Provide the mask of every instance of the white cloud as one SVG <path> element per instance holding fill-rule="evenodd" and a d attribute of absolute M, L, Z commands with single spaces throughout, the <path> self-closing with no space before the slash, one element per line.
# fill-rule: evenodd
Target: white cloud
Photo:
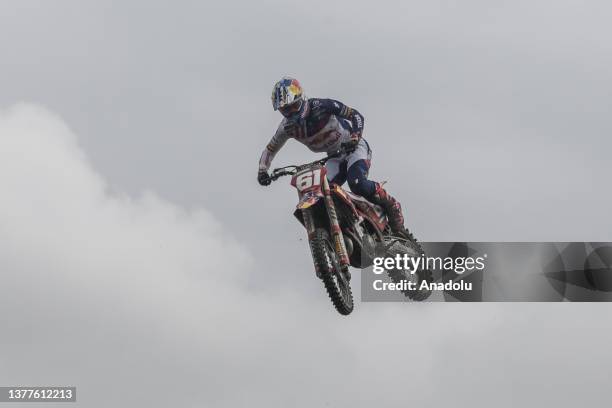
<path fill-rule="evenodd" d="M 42 101 L 68 119 L 101 175 L 96 173 L 62 120 L 40 108 L 24 105 L 0 112 L 0 345 L 0 384 L 77 384 L 81 406 L 332 406 L 467 406 L 602 405 L 610 361 L 609 305 L 543 305 L 539 304 L 431 305 L 360 304 L 349 319 L 336 316 L 312 272 L 302 230 L 290 216 L 296 194 L 285 183 L 265 190 L 256 185 L 254 171 L 259 154 L 280 118 L 269 109 L 270 84 L 289 71 L 300 78 L 310 96 L 335 97 L 358 108 L 366 117 L 366 135 L 374 151 L 373 177 L 385 180 L 403 203 L 410 227 L 423 239 L 609 240 L 609 182 L 610 4 L 602 2 L 426 2 L 244 2 L 194 1 L 150 5 L 127 1 L 98 4 L 58 0 L 53 2 L 2 2 L 0 15 L 3 58 L 0 105 L 23 99 Z M 278 158 L 279 165 L 308 160 L 310 156 L 294 142 Z M 208 210 L 189 211 L 152 193 L 136 194 L 144 186 L 186 205 L 204 202 Z M 223 233 L 229 229 L 240 235 L 240 243 Z M 233 268 L 220 265 L 230 251 Z M 112 194 L 105 178 L 115 188 L 132 194 Z M 472 187 L 487 186 L 476 199 Z"/>
<path fill-rule="evenodd" d="M 0 122 L 0 183 L 2 190 L 0 205 L 0 261 L 4 283 L 0 289 L 5 306 L 3 318 L 8 341 L 28 353 L 14 353 L 15 361 L 8 360 L 12 373 L 5 373 L 4 382 L 12 383 L 16 380 L 29 383 L 42 376 L 52 383 L 58 382 L 54 371 L 64 372 L 58 376 L 72 383 L 88 384 L 87 375 L 96 376 L 96 366 L 113 361 L 119 372 L 131 369 L 120 364 L 124 359 L 123 352 L 131 353 L 158 341 L 180 342 L 193 336 L 203 347 L 221 346 L 222 336 L 208 336 L 214 329 L 215 320 L 224 314 L 231 315 L 237 302 L 219 300 L 243 297 L 244 273 L 250 266 L 251 256 L 245 248 L 226 234 L 221 225 L 205 210 L 187 211 L 148 192 L 137 198 L 109 193 L 104 179 L 93 170 L 70 129 L 56 116 L 40 107 L 22 104 L 2 112 Z M 61 364 L 40 364 L 40 370 L 32 370 L 39 362 L 60 357 L 47 355 L 55 348 L 61 351 Z M 90 370 L 77 363 L 88 355 L 93 365 Z M 25 370 L 19 375 L 20 364 Z M 75 358 L 69 355 L 74 348 Z"/>
<path fill-rule="evenodd" d="M 188 211 L 147 192 L 138 198 L 110 193 L 103 178 L 92 169 L 75 136 L 60 118 L 40 107 L 22 104 L 2 112 L 0 119 L 0 183 L 3 199 L 0 203 L 0 260 L 3 282 L 0 288 L 4 352 L 0 356 L 4 369 L 0 377 L 2 384 L 75 384 L 79 390 L 79 402 L 85 406 L 168 406 L 172 400 L 182 407 L 204 402 L 211 406 L 265 405 L 280 406 L 358 405 L 359 401 L 401 401 L 402 394 L 385 394 L 390 389 L 426 390 L 431 396 L 431 345 L 438 343 L 455 324 L 435 329 L 427 316 L 437 319 L 442 311 L 430 305 L 400 310 L 403 305 L 359 305 L 349 320 L 336 314 L 320 286 L 320 296 L 313 300 L 296 290 L 258 292 L 249 289 L 246 282 L 259 276 L 251 267 L 253 258 L 241 244 L 224 233 L 223 227 L 204 210 Z M 367 397 L 351 394 L 354 384 L 369 388 Z M 492 317 L 486 313 L 472 319 L 484 328 Z M 406 380 L 415 368 L 425 376 Z M 287 274 L 310 269 L 306 264 Z M 396 363 L 410 360 L 411 367 Z M 313 389 L 305 392 L 304 383 Z"/>
<path fill-rule="evenodd" d="M 549 381 L 566 382 L 558 357 L 570 342 L 577 348 L 581 332 L 592 330 L 598 316 L 607 311 L 596 304 L 560 313 L 534 305 L 521 305 L 517 319 L 515 305 L 358 304 L 356 312 L 347 319 L 336 315 L 322 290 L 316 300 L 283 286 L 283 292 L 252 290 L 248 281 L 274 276 L 252 268 L 253 257 L 241 243 L 226 234 L 222 225 L 203 209 L 188 211 L 149 192 L 136 198 L 110 192 L 104 178 L 93 170 L 73 133 L 60 118 L 40 107 L 20 104 L 0 113 L 0 262 L 2 281 L 0 286 L 2 341 L 0 384 L 77 385 L 80 406 L 195 406 L 233 407 L 238 406 L 396 406 L 400 404 L 438 405 L 469 399 L 472 406 L 499 406 L 549 398 L 551 390 L 532 385 L 546 375 Z M 565 362 L 582 380 L 604 378 L 598 367 L 605 367 L 603 350 L 610 338 L 609 330 L 601 327 L 594 332 L 597 347 L 580 349 L 583 359 Z M 516 397 L 506 375 L 530 387 L 529 396 Z M 571 398 L 557 399 L 560 405 L 581 400 L 586 394 L 578 388 Z M 602 399 L 603 385 L 586 397 L 595 402 Z M 311 269 L 306 265 L 276 273 L 298 274 Z M 556 327 L 578 332 L 566 338 Z M 553 367 L 531 370 L 533 365 Z"/>

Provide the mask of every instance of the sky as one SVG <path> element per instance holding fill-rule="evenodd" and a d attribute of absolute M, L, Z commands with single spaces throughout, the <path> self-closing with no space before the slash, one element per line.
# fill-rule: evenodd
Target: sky
<path fill-rule="evenodd" d="M 0 225 L 1 321 L 0 385 L 76 385 L 79 407 L 154 407 L 319 406 L 344 407 L 453 404 L 459 406 L 604 405 L 610 354 L 609 306 L 597 304 L 387 304 L 359 303 L 349 318 L 337 315 L 314 274 L 303 230 L 291 215 L 297 196 L 287 181 L 264 188 L 256 183 L 257 161 L 280 119 L 268 99 L 274 82 L 287 73 L 299 78 L 308 96 L 332 97 L 358 109 L 365 117 L 365 135 L 373 150 L 372 179 L 383 182 L 402 203 L 409 228 L 424 241 L 612 241 L 610 217 L 610 110 L 612 50 L 609 3 L 596 1 L 381 1 L 377 2 L 203 1 L 19 1 L 0 3 Z M 273 165 L 296 164 L 312 160 L 314 155 L 296 142 L 288 142 Z"/>

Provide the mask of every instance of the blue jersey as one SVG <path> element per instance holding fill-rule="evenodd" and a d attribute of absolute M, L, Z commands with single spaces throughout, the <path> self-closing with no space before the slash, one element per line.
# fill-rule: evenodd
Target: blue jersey
<path fill-rule="evenodd" d="M 338 101 L 331 99 L 312 98 L 307 100 L 303 115 L 299 120 L 291 120 L 284 118 L 281 122 L 276 132 L 262 153 L 259 164 L 259 169 L 267 171 L 274 157 L 289 138 L 293 138 L 305 145 L 313 152 L 334 152 L 338 150 L 341 144 L 349 140 L 352 133 L 362 133 L 364 125 L 364 118 L 358 111 L 347 106 Z"/>

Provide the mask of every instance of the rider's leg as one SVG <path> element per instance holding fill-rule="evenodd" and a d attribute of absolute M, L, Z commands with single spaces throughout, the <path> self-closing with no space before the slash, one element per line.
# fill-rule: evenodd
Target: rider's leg
<path fill-rule="evenodd" d="M 376 192 L 370 199 L 370 201 L 384 208 L 388 219 L 390 228 L 395 234 L 408 239 L 413 239 L 412 234 L 405 228 L 404 221 L 404 217 L 402 211 L 401 204 L 384 189 L 380 183 L 376 183 Z"/>
<path fill-rule="evenodd" d="M 330 183 L 334 183 L 340 185 L 344 184 L 346 180 L 347 174 L 347 164 L 345 159 L 341 158 L 335 158 L 328 160 L 325 166 L 327 171 L 327 177 Z"/>
<path fill-rule="evenodd" d="M 371 159 L 371 151 L 366 141 L 362 138 L 359 142 L 356 149 L 345 158 L 347 165 L 347 180 L 350 188 L 353 193 L 368 199 L 374 195 L 376 191 L 376 184 L 368 179 L 368 175 Z"/>
<path fill-rule="evenodd" d="M 370 200 L 371 197 L 375 195 L 377 187 L 376 183 L 368 179 L 368 174 L 369 166 L 366 160 L 361 159 L 353 163 L 347 170 L 347 179 L 350 190 L 355 194 Z"/>
<path fill-rule="evenodd" d="M 347 177 L 349 186 L 352 192 L 365 198 L 369 201 L 382 207 L 385 211 L 392 231 L 396 234 L 406 238 L 411 238 L 410 233 L 404 228 L 404 219 L 400 203 L 394 198 L 379 184 L 368 179 L 368 172 L 370 164 L 371 152 L 363 138 L 358 147 L 347 159 L 348 163 Z"/>
<path fill-rule="evenodd" d="M 352 192 L 365 198 L 369 201 L 382 207 L 385 211 L 387 215 L 391 229 L 395 233 L 403 234 L 405 229 L 403 216 L 400 203 L 394 198 L 378 183 L 372 181 L 367 178 L 368 172 L 368 166 L 366 160 L 359 160 L 351 165 L 347 172 L 348 183 Z"/>

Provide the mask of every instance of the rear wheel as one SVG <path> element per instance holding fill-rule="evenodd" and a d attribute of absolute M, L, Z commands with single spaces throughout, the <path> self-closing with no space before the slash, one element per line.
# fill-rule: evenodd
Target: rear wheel
<path fill-rule="evenodd" d="M 339 313 L 343 315 L 347 315 L 351 313 L 354 307 L 353 297 L 348 276 L 341 270 L 339 259 L 328 233 L 324 228 L 317 228 L 310 242 L 310 245 L 317 274 L 321 277 L 328 294 L 334 306 Z"/>
<path fill-rule="evenodd" d="M 407 289 L 401 292 L 411 300 L 420 301 L 427 299 L 431 294 L 431 290 L 427 284 L 427 288 L 420 289 L 423 282 L 432 283 L 433 279 L 432 272 L 428 269 L 421 268 L 414 273 L 401 269 L 388 269 L 387 274 L 394 283 L 399 283 L 403 281 L 409 281 L 414 282 L 416 289 L 411 291 Z M 390 257 L 394 257 L 398 255 L 402 256 L 406 254 L 410 257 L 419 257 L 424 254 L 422 247 L 416 241 L 387 237 L 384 245 L 385 249 L 385 256 Z"/>

